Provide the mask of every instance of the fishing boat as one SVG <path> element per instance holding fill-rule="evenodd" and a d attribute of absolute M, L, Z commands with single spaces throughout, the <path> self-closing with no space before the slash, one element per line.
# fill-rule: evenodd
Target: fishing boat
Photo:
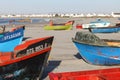
<path fill-rule="evenodd" d="M 82 29 L 82 25 L 81 24 L 77 24 L 76 27 L 76 29 Z"/>
<path fill-rule="evenodd" d="M 14 51 L 10 52 L 0 52 L 0 80 L 40 80 L 40 79 L 42 76 L 43 70 L 44 72 L 44 66 L 45 68 L 49 55 L 50 51 L 51 51 L 53 39 L 54 38 L 53 36 L 49 36 L 49 37 L 38 38 L 36 39 L 28 40 L 23 43 L 19 45 L 14 48 Z"/>
<path fill-rule="evenodd" d="M 16 46 L 22 43 L 23 38 L 24 34 L 25 26 L 20 26 L 16 27 L 12 29 L 9 31 L 5 31 L 2 33 L 0 33 L 0 52 L 6 52 L 13 51 L 15 46 Z"/>
<path fill-rule="evenodd" d="M 82 24 L 82 28 L 85 29 L 97 27 L 106 27 L 110 26 L 110 22 L 101 20 L 102 19 L 98 19 L 95 21 L 91 22 L 87 24 Z"/>
<path fill-rule="evenodd" d="M 32 20 L 29 18 L 24 18 L 22 19 L 15 19 L 15 22 L 30 22 L 31 24 Z"/>
<path fill-rule="evenodd" d="M 85 60 L 85 62 L 96 65 L 119 65 L 120 63 L 120 40 L 103 39 L 101 39 L 94 34 L 93 33 L 77 32 L 75 38 L 72 38 L 73 43 L 74 43 L 78 50 L 80 55 L 82 56 L 83 60 Z"/>
<path fill-rule="evenodd" d="M 93 33 L 116 33 L 120 31 L 120 26 L 113 26 L 111 27 L 102 27 L 96 28 L 98 27 L 93 28 L 89 28 L 89 31 Z"/>
<path fill-rule="evenodd" d="M 69 21 L 66 23 L 57 24 L 53 24 L 53 22 L 51 20 L 50 23 L 51 24 L 44 26 L 44 30 L 71 30 L 74 23 L 74 21 Z"/>
<path fill-rule="evenodd" d="M 0 26 L 7 25 L 9 24 L 9 21 L 5 19 L 0 19 Z"/>
<path fill-rule="evenodd" d="M 120 68 L 107 68 L 109 69 L 104 69 L 90 70 L 81 71 L 67 72 L 53 73 L 54 72 L 49 73 L 49 79 L 52 80 L 120 80 L 120 76 L 119 78 L 120 74 Z"/>

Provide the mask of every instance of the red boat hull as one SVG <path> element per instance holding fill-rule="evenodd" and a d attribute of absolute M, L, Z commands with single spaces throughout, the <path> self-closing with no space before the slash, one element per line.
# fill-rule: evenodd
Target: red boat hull
<path fill-rule="evenodd" d="M 109 69 L 94 70 L 82 71 L 72 72 L 65 72 L 61 73 L 63 72 L 59 73 L 49 73 L 49 76 L 50 80 L 120 80 L 120 68 L 111 68 Z"/>
<path fill-rule="evenodd" d="M 78 24 L 76 25 L 76 29 L 82 29 L 82 25 Z"/>

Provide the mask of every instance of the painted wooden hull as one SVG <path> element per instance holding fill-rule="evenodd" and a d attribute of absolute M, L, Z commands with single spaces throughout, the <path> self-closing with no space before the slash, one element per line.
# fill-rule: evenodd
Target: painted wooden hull
<path fill-rule="evenodd" d="M 89 28 L 89 31 L 93 33 L 115 33 L 120 31 L 120 27 L 116 27 L 118 26 L 114 27 L 107 27 L 95 28 Z"/>
<path fill-rule="evenodd" d="M 24 27 L 22 27 L 12 32 L 7 32 L 0 35 L 0 51 L 2 52 L 6 52 L 13 51 L 15 46 L 16 46 L 22 43 L 23 38 L 24 34 Z"/>
<path fill-rule="evenodd" d="M 82 24 L 82 28 L 84 29 L 97 27 L 107 27 L 111 24 L 110 23 L 106 23 L 106 25 L 104 25 L 100 23 L 92 23 L 88 24 Z"/>
<path fill-rule="evenodd" d="M 72 25 L 56 25 L 54 26 L 46 26 L 45 25 L 44 30 L 71 30 L 72 29 Z"/>
<path fill-rule="evenodd" d="M 82 25 L 81 24 L 77 24 L 76 27 L 76 29 L 82 29 Z"/>
<path fill-rule="evenodd" d="M 15 47 L 14 52 L 8 52 L 4 53 L 4 55 L 2 56 L 0 56 L 0 58 L 2 62 L 0 62 L 0 79 L 3 80 L 35 80 L 39 79 L 40 80 L 40 79 L 42 76 L 42 75 L 44 68 L 46 65 L 49 55 L 50 51 L 51 51 L 51 47 L 53 39 L 52 35 L 51 37 L 40 38 L 28 41 L 26 43 L 19 45 Z M 13 57 L 11 59 L 10 55 L 11 56 Z M 11 55 L 9 54 L 11 53 Z"/>
<path fill-rule="evenodd" d="M 111 22 L 103 21 L 100 19 L 97 20 L 93 22 L 88 23 L 90 24 L 82 24 L 82 28 L 84 29 L 93 28 L 98 27 L 96 28 L 101 27 L 107 27 L 111 24 L 109 23 Z"/>
<path fill-rule="evenodd" d="M 20 19 L 14 21 L 16 22 L 31 22 L 33 21 L 29 18 L 24 18 L 26 19 Z"/>
<path fill-rule="evenodd" d="M 120 76 L 119 78 L 120 74 L 120 68 L 108 68 L 110 69 L 106 69 L 92 70 L 81 71 L 71 72 L 67 72 L 53 73 L 49 73 L 49 79 L 52 80 L 120 80 Z"/>
<path fill-rule="evenodd" d="M 91 36 L 92 34 L 89 36 L 90 35 L 82 33 L 82 36 L 80 32 L 79 36 L 78 36 L 75 38 L 73 38 L 73 41 L 79 52 L 83 59 L 87 62 L 91 64 L 100 65 L 116 65 L 120 64 L 120 59 L 119 55 L 120 57 L 119 51 L 120 53 L 120 41 L 118 40 L 102 40 L 100 43 L 100 40 L 97 39 L 99 38 L 93 39 L 95 36 Z M 115 43 L 111 45 L 110 43 Z M 81 40 L 78 39 L 82 38 L 81 39 Z M 88 41 L 92 40 L 91 41 L 91 42 Z M 96 40 L 95 42 L 93 41 Z M 114 45 L 117 44 L 119 45 Z M 98 40 L 98 42 L 96 41 Z M 90 38 L 87 38 L 88 37 Z"/>

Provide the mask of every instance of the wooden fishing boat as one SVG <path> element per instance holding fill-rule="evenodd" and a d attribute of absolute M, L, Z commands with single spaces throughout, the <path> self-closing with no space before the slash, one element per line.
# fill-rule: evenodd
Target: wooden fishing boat
<path fill-rule="evenodd" d="M 22 44 L 19 45 L 14 48 L 14 51 L 10 52 L 1 52 L 0 55 L 0 80 L 35 80 L 39 79 L 40 80 L 39 78 L 41 78 L 43 71 L 48 59 L 49 54 L 51 50 L 51 47 L 53 40 L 54 37 L 52 36 L 48 37 L 39 38 L 35 39 L 26 41 Z"/>
<path fill-rule="evenodd" d="M 120 31 L 120 26 L 113 26 L 111 27 L 105 27 L 93 28 L 89 28 L 89 31 L 93 33 L 116 33 Z"/>
<path fill-rule="evenodd" d="M 82 25 L 81 24 L 77 24 L 76 27 L 76 29 L 82 29 Z"/>
<path fill-rule="evenodd" d="M 120 76 L 119 78 L 120 74 L 120 68 L 108 68 L 110 69 L 105 69 L 93 70 L 79 71 L 71 72 L 67 72 L 53 73 L 54 72 L 49 73 L 49 79 L 52 80 L 120 80 Z"/>
<path fill-rule="evenodd" d="M 110 26 L 110 22 L 101 20 L 102 19 L 98 19 L 95 21 L 91 22 L 87 24 L 82 24 L 82 28 L 85 29 L 97 27 L 106 27 Z"/>
<path fill-rule="evenodd" d="M 9 21 L 5 19 L 0 19 L 0 26 L 7 25 L 9 24 Z"/>
<path fill-rule="evenodd" d="M 120 40 L 113 40 L 101 39 L 95 35 L 91 33 L 79 32 L 77 32 L 75 38 L 72 38 L 73 41 L 79 52 L 79 53 L 85 61 L 91 64 L 100 65 L 116 65 L 120 64 Z"/>
<path fill-rule="evenodd" d="M 30 22 L 31 24 L 32 20 L 29 18 L 25 18 L 23 19 L 16 19 L 15 22 Z"/>
<path fill-rule="evenodd" d="M 72 29 L 72 25 L 57 25 L 55 26 L 46 26 L 45 25 L 44 30 L 71 30 Z"/>
<path fill-rule="evenodd" d="M 23 38 L 24 34 L 25 26 L 19 26 L 15 28 L 14 28 L 10 31 L 4 32 L 0 34 L 0 52 L 6 52 L 13 51 L 15 46 L 16 46 L 22 43 Z"/>
<path fill-rule="evenodd" d="M 53 22 L 50 22 L 50 24 L 45 26 L 44 25 L 44 30 L 71 30 L 73 25 L 74 21 L 68 21 L 67 23 L 57 24 L 53 24 Z"/>

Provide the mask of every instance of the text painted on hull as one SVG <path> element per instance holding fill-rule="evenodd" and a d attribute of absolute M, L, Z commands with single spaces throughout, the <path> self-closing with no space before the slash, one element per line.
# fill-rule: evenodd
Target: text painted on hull
<path fill-rule="evenodd" d="M 26 52 L 28 54 L 40 51 L 44 49 L 49 47 L 51 45 L 49 43 L 45 43 L 45 44 L 40 45 L 33 48 L 27 49 Z"/>

